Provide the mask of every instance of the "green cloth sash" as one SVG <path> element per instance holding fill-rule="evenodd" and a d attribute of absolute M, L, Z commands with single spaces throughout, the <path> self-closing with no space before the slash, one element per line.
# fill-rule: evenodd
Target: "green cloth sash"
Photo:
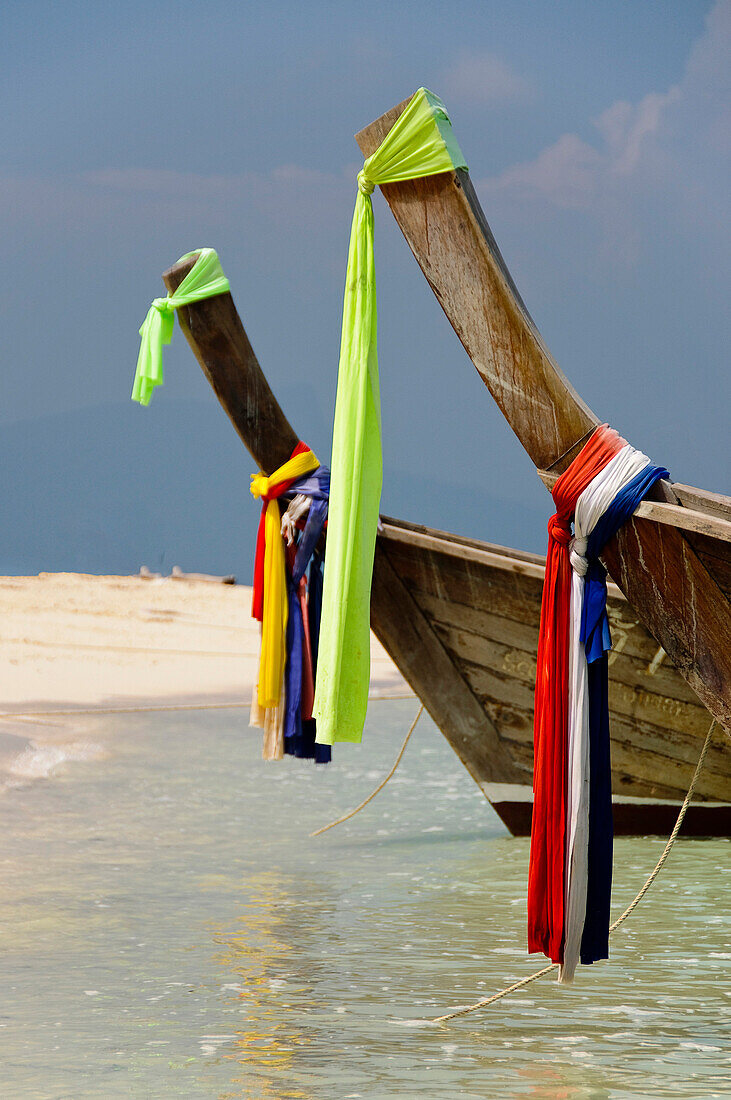
<path fill-rule="evenodd" d="M 373 214 L 370 196 L 376 185 L 423 177 L 466 167 L 442 102 L 430 92 L 421 87 L 360 173 L 350 240 L 345 289 L 339 369 L 333 436 L 330 494 L 322 612 L 313 713 L 317 719 L 317 742 L 330 745 L 337 741 L 360 741 L 366 714 L 370 672 L 370 593 L 382 478 L 381 425 L 377 349 L 377 325 Z"/>
<path fill-rule="evenodd" d="M 222 269 L 216 251 L 211 248 L 202 248 L 186 254 L 179 259 L 178 263 L 197 254 L 198 258 L 174 294 L 164 298 L 155 298 L 140 329 L 141 342 L 131 399 L 148 406 L 154 388 L 163 384 L 163 346 L 171 343 L 174 325 L 174 310 L 182 306 L 230 291 L 229 283 Z"/>

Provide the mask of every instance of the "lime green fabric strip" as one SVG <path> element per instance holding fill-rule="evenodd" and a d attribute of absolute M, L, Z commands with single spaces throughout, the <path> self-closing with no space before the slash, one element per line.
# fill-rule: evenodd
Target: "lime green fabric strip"
<path fill-rule="evenodd" d="M 382 479 L 381 418 L 377 350 L 377 324 L 373 213 L 370 195 L 375 186 L 446 172 L 466 166 L 441 100 L 423 88 L 418 91 L 377 150 L 367 159 L 359 176 L 347 266 L 333 442 L 325 572 L 314 709 L 318 742 L 360 741 L 366 714 L 370 674 L 370 592 Z"/>
<path fill-rule="evenodd" d="M 174 310 L 182 306 L 229 291 L 230 287 L 215 250 L 211 248 L 203 248 L 188 253 L 178 259 L 178 263 L 197 254 L 197 260 L 174 294 L 167 297 L 154 299 L 140 330 L 141 342 L 131 399 L 148 406 L 154 388 L 163 384 L 163 347 L 171 342 L 174 324 Z"/>

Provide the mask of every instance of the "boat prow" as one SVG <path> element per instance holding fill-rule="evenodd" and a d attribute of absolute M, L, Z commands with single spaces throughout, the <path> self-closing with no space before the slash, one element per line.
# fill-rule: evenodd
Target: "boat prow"
<path fill-rule="evenodd" d="M 383 186 L 381 190 L 415 257 L 468 355 L 534 464 L 549 479 L 565 471 L 600 421 L 581 399 L 552 358 L 520 296 L 491 231 L 467 170 L 457 170 Z M 731 498 L 661 481 L 635 516 L 606 545 L 602 557 L 609 572 L 668 656 L 716 719 L 731 733 Z M 355 136 L 365 157 L 372 155 L 409 101 L 404 101 Z"/>

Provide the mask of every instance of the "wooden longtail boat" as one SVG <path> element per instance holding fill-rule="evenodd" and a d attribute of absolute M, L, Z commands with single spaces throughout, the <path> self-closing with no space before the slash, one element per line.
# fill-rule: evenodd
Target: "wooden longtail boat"
<path fill-rule="evenodd" d="M 384 518 L 377 539 L 371 606 L 372 627 L 480 788 L 513 834 L 527 835 L 530 829 L 532 764 L 532 700 L 544 558 Z M 608 606 L 615 644 L 610 671 L 616 832 L 628 834 L 668 832 L 674 822 L 709 723 L 709 714 L 644 628 L 617 587 L 610 584 Z M 178 309 L 180 325 L 225 411 L 258 465 L 269 473 L 288 459 L 298 439 L 269 388 L 229 293 Z M 731 835 L 731 757 L 715 739 L 697 789 L 697 801 L 686 815 L 684 833 Z M 195 262 L 191 258 L 165 272 L 164 281 L 172 293 Z"/>

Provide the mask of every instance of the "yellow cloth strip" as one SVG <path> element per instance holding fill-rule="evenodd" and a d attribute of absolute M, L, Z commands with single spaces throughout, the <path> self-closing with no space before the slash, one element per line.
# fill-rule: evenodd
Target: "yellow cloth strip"
<path fill-rule="evenodd" d="M 267 502 L 265 519 L 264 587 L 260 661 L 257 694 L 259 706 L 263 708 L 279 706 L 286 656 L 286 634 L 288 611 L 284 546 L 281 534 L 281 520 L 278 502 L 274 499 Z M 321 465 L 312 450 L 296 455 L 268 477 L 260 472 L 252 476 L 250 489 L 255 498 L 265 497 L 285 481 L 301 478 Z"/>
<path fill-rule="evenodd" d="M 255 498 L 265 497 L 285 481 L 301 478 L 318 468 L 320 464 L 318 459 L 312 451 L 308 450 L 293 457 L 268 476 L 261 472 L 251 475 L 251 482 L 250 491 Z"/>

